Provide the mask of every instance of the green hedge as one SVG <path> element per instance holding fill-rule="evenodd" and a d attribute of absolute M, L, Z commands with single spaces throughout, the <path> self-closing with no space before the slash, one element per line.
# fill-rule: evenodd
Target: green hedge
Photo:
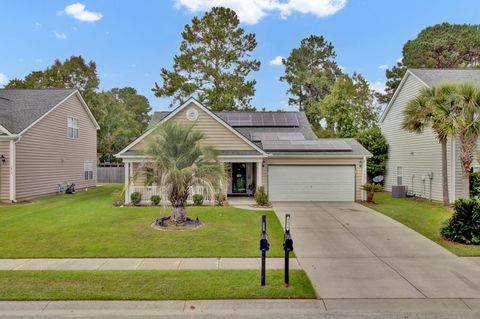
<path fill-rule="evenodd" d="M 453 215 L 449 220 L 445 221 L 442 227 L 441 232 L 445 237 L 453 241 L 465 244 L 480 245 L 480 199 L 471 197 L 473 198 L 460 199 L 456 200 L 454 205 L 455 211 Z"/>
<path fill-rule="evenodd" d="M 480 172 L 470 173 L 470 196 L 474 197 L 475 196 L 479 196 L 480 194 Z"/>

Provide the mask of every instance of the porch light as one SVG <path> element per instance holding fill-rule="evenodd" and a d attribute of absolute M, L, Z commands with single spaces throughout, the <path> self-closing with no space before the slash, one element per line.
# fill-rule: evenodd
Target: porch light
<path fill-rule="evenodd" d="M 363 165 L 363 160 L 360 160 L 359 163 L 359 167 L 362 167 Z"/>
<path fill-rule="evenodd" d="M 1 154 L 0 159 L 3 164 L 6 162 L 6 157 L 3 155 L 2 156 Z"/>

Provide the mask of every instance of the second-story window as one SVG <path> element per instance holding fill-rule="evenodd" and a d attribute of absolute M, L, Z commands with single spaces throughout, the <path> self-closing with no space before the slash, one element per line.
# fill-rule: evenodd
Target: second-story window
<path fill-rule="evenodd" d="M 67 119 L 68 133 L 68 137 L 70 138 L 77 139 L 79 136 L 78 120 L 77 118 L 69 117 Z"/>

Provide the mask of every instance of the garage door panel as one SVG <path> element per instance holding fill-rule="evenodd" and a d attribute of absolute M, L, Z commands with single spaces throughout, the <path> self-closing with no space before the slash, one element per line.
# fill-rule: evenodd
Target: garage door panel
<path fill-rule="evenodd" d="M 269 177 L 269 197 L 271 201 L 354 201 L 355 197 L 355 166 L 300 166 L 276 165 L 268 167 Z"/>

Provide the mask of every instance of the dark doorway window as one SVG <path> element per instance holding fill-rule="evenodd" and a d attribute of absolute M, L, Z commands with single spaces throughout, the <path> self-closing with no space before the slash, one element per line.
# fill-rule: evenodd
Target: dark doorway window
<path fill-rule="evenodd" d="M 232 192 L 235 193 L 246 193 L 246 189 L 247 185 L 246 184 L 247 179 L 246 176 L 246 164 L 244 163 L 232 163 Z"/>

